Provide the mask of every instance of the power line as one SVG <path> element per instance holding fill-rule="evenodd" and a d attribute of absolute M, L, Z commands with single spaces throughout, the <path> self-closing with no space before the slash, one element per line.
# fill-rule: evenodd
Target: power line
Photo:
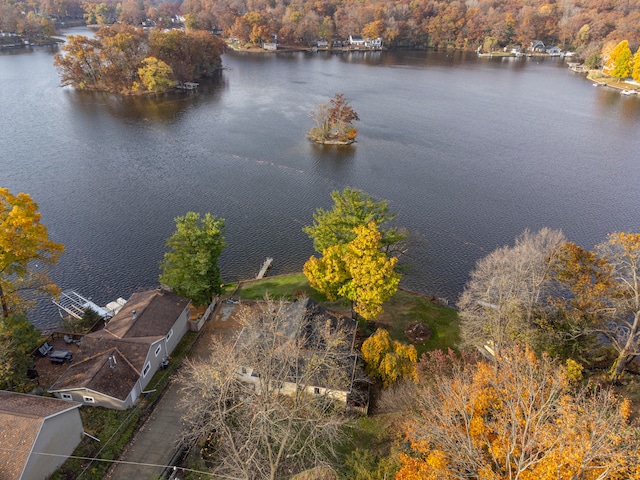
<path fill-rule="evenodd" d="M 70 458 L 89 461 L 106 462 L 110 463 L 131 465 L 138 466 L 179 469 L 185 472 L 190 472 L 202 474 L 222 479 L 236 479 L 236 477 L 223 476 L 208 472 L 182 467 L 178 467 L 171 465 L 167 465 L 147 463 L 136 462 L 120 460 L 100 459 L 100 458 L 58 454 L 42 452 L 32 452 L 25 450 L 6 448 L 0 447 L 0 449 L 9 452 L 28 454 L 34 454 L 46 456 Z"/>

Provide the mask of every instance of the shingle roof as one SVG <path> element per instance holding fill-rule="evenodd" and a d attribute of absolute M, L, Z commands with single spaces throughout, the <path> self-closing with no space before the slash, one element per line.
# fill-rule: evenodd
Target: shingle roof
<path fill-rule="evenodd" d="M 118 348 L 114 347 L 108 350 L 103 351 L 70 366 L 51 387 L 48 391 L 57 392 L 73 389 L 84 388 L 105 394 L 124 401 L 130 393 L 139 377 L 140 373 L 127 359 Z M 148 350 L 148 344 L 138 344 L 146 354 Z"/>
<path fill-rule="evenodd" d="M 0 391 L 0 478 L 7 480 L 19 479 L 43 423 L 46 418 L 80 406 L 82 404 L 50 398 L 28 395 L 4 391 Z"/>
<path fill-rule="evenodd" d="M 55 392 L 80 388 L 86 388 L 99 392 L 124 401 L 133 388 L 141 373 L 151 344 L 163 338 L 170 330 L 180 315 L 189 304 L 189 300 L 165 289 L 155 289 L 133 294 L 117 315 L 112 318 L 104 329 L 89 334 L 83 337 L 75 362 L 63 373 L 48 391 Z M 109 356 L 116 356 L 116 363 L 113 367 L 109 362 Z"/>
<path fill-rule="evenodd" d="M 116 337 L 122 338 L 165 336 L 176 320 L 189 303 L 189 300 L 165 289 L 156 289 L 144 292 L 134 293 L 117 315 L 112 318 L 105 329 Z"/>

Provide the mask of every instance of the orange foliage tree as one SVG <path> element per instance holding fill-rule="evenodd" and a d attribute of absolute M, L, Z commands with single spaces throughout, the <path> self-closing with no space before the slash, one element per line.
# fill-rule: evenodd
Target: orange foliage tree
<path fill-rule="evenodd" d="M 410 447 L 400 455 L 401 466 L 396 480 L 463 479 L 521 479 L 525 480 L 568 479 L 622 479 L 637 478 L 640 474 L 640 432 L 636 425 L 631 423 L 629 401 L 616 398 L 610 391 L 593 388 L 576 389 L 567 377 L 566 369 L 559 367 L 547 356 L 537 357 L 528 349 L 515 347 L 502 350 L 493 362 L 485 360 L 475 363 L 463 363 L 452 354 L 446 357 L 440 352 L 422 358 L 421 369 L 425 373 L 424 380 L 416 390 L 415 414 L 404 425 Z"/>

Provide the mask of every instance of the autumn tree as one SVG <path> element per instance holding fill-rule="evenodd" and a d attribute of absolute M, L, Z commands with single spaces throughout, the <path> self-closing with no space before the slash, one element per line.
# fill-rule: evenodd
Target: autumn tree
<path fill-rule="evenodd" d="M 159 30 L 155 30 L 148 34 L 142 29 L 120 24 L 115 26 L 101 28 L 92 39 L 82 36 L 70 36 L 62 48 L 65 54 L 56 54 L 54 63 L 60 72 L 62 85 L 70 85 L 77 89 L 100 90 L 121 93 L 127 93 L 139 89 L 141 85 L 153 85 L 152 91 L 163 91 L 173 86 L 175 80 L 182 81 L 190 81 L 211 75 L 221 67 L 220 57 L 224 50 L 223 42 L 213 34 L 204 31 L 186 32 L 174 29 L 167 32 Z M 149 59 L 156 58 L 157 62 Z"/>
<path fill-rule="evenodd" d="M 559 231 L 544 228 L 534 234 L 527 230 L 516 238 L 514 247 L 506 246 L 497 249 L 478 261 L 464 290 L 458 303 L 460 309 L 461 335 L 467 344 L 481 346 L 490 343 L 497 349 L 510 342 L 519 341 L 528 344 L 532 342 L 535 328 L 534 321 L 538 310 L 543 308 L 553 285 L 553 279 L 550 273 L 558 253 L 558 247 L 565 243 L 565 236 Z"/>
<path fill-rule="evenodd" d="M 174 29 L 167 32 L 156 30 L 152 31 L 149 37 L 149 54 L 164 62 L 172 68 L 174 79 L 184 82 L 211 76 L 222 67 L 221 56 L 224 51 L 224 43 L 216 36 L 208 32 L 200 30 L 191 32 L 185 32 Z"/>
<path fill-rule="evenodd" d="M 40 221 L 41 217 L 37 204 L 28 194 L 22 193 L 14 195 L 9 192 L 8 188 L 0 187 L 0 304 L 2 308 L 2 316 L 6 319 L 9 315 L 22 313 L 33 305 L 33 299 L 27 295 L 36 292 L 52 295 L 58 293 L 58 289 L 49 277 L 45 267 L 55 264 L 64 250 L 64 246 L 49 239 L 47 229 Z"/>
<path fill-rule="evenodd" d="M 184 216 L 175 218 L 176 230 L 166 243 L 168 249 L 161 264 L 162 273 L 159 278 L 160 282 L 169 286 L 178 294 L 191 299 L 195 305 L 206 305 L 211 302 L 213 295 L 221 291 L 221 278 L 218 263 L 218 259 L 226 244 L 224 240 L 224 220 L 207 213 L 202 219 L 199 213 L 189 212 Z"/>
<path fill-rule="evenodd" d="M 387 387 L 399 380 L 417 380 L 415 365 L 418 359 L 417 352 L 413 345 L 407 345 L 392 339 L 387 330 L 378 328 L 375 333 L 364 341 L 361 348 L 363 357 L 366 363 L 366 371 L 372 378 L 381 380 L 384 386 Z"/>
<path fill-rule="evenodd" d="M 342 426 L 346 419 L 333 402 L 336 387 L 344 388 L 351 380 L 354 359 L 351 355 L 351 336 L 338 324 L 327 323 L 326 317 L 304 314 L 308 304 L 303 299 L 293 303 L 269 300 L 250 307 L 241 305 L 238 317 L 242 330 L 236 341 L 213 340 L 211 358 L 197 362 L 187 362 L 181 380 L 181 407 L 185 429 L 183 438 L 187 445 L 206 443 L 205 447 L 212 452 L 209 459 L 212 472 L 222 478 L 238 478 L 257 480 L 283 478 L 315 466 L 335 461 L 335 450 L 343 434 Z"/>
<path fill-rule="evenodd" d="M 382 313 L 382 305 L 396 292 L 401 276 L 394 270 L 398 257 L 389 257 L 382 250 L 382 235 L 373 219 L 368 225 L 354 227 L 355 238 L 345 245 L 339 244 L 331 246 L 325 249 L 321 258 L 311 257 L 305 264 L 303 270 L 311 286 L 324 294 L 332 301 L 341 296 L 351 301 L 353 314 L 359 314 L 365 319 L 373 319 Z"/>
<path fill-rule="evenodd" d="M 322 253 L 330 246 L 347 244 L 355 238 L 354 227 L 368 225 L 372 220 L 381 232 L 382 236 L 381 241 L 384 249 L 387 253 L 397 255 L 403 252 L 402 242 L 407 236 L 394 227 L 383 228 L 384 224 L 393 220 L 397 214 L 389 212 L 388 204 L 386 200 L 376 201 L 368 194 L 359 190 L 345 188 L 342 192 L 335 190 L 330 195 L 334 205 L 330 211 L 320 208 L 313 214 L 313 224 L 303 227 L 303 231 L 313 240 L 314 248 L 318 253 Z"/>
<path fill-rule="evenodd" d="M 336 93 L 334 97 L 330 100 L 328 104 L 321 104 L 315 109 L 311 111 L 310 115 L 316 122 L 316 127 L 312 128 L 308 133 L 309 136 L 319 143 L 325 143 L 331 141 L 342 143 L 352 143 L 355 139 L 357 135 L 357 131 L 352 122 L 359 120 L 358 115 L 349 104 L 348 100 L 341 93 Z"/>
<path fill-rule="evenodd" d="M 633 65 L 631 76 L 635 81 L 640 82 L 640 46 L 634 55 L 632 63 Z"/>
<path fill-rule="evenodd" d="M 434 352 L 423 357 L 424 381 L 413 390 L 413 408 L 404 409 L 410 416 L 405 425 L 405 432 L 411 448 L 400 455 L 401 467 L 396 476 L 397 480 L 422 479 L 467 479 L 471 478 L 555 480 L 559 478 L 573 479 L 636 478 L 640 470 L 640 458 L 637 452 L 640 445 L 640 430 L 629 421 L 630 403 L 619 399 L 609 390 L 574 387 L 567 377 L 566 369 L 557 365 L 547 356 L 536 357 L 530 350 L 516 347 L 502 350 L 492 362 L 462 363 L 453 354 L 442 360 L 443 353 Z"/>
<path fill-rule="evenodd" d="M 623 40 L 615 46 L 610 53 L 603 69 L 603 72 L 608 75 L 615 77 L 619 79 L 629 77 L 631 74 L 631 69 L 632 53 L 629 47 L 629 43 L 627 40 Z"/>
<path fill-rule="evenodd" d="M 143 66 L 138 69 L 138 76 L 141 82 L 141 87 L 148 91 L 157 92 L 164 91 L 175 83 L 170 78 L 173 72 L 173 70 L 166 63 L 154 57 L 147 57 L 142 62 Z"/>

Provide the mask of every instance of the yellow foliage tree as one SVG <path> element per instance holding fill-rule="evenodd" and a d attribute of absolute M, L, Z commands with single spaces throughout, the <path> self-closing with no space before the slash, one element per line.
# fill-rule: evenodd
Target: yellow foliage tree
<path fill-rule="evenodd" d="M 11 194 L 7 188 L 0 187 L 0 301 L 2 308 L 2 316 L 6 318 L 11 314 L 23 312 L 32 305 L 32 300 L 23 295 L 27 292 L 38 291 L 49 294 L 57 293 L 57 288 L 49 278 L 45 269 L 38 268 L 37 264 L 46 265 L 54 265 L 64 249 L 63 245 L 50 241 L 46 227 L 40 223 L 40 215 L 37 205 L 27 193 Z"/>
<path fill-rule="evenodd" d="M 401 467 L 396 480 L 475 478 L 479 479 L 568 480 L 624 479 L 637 478 L 640 473 L 640 430 L 629 422 L 629 401 L 617 399 L 611 391 L 588 388 L 576 391 L 567 378 L 566 370 L 546 356 L 538 358 L 529 350 L 515 347 L 502 350 L 494 362 L 482 361 L 473 365 L 450 359 L 446 365 L 433 356 L 421 361 L 420 368 L 424 367 L 426 380 L 416 390 L 417 414 L 405 424 L 405 431 L 411 447 L 400 456 Z"/>
<path fill-rule="evenodd" d="M 303 271 L 313 288 L 323 293 L 331 300 L 341 297 L 351 300 L 354 312 L 366 319 L 373 319 L 382 313 L 382 305 L 396 292 L 401 276 L 393 270 L 397 262 L 397 257 L 388 257 L 382 250 L 382 236 L 375 222 L 371 221 L 368 225 L 354 227 L 355 238 L 347 244 L 331 246 L 325 249 L 321 258 L 312 257 L 305 263 Z"/>
<path fill-rule="evenodd" d="M 363 342 L 362 349 L 363 357 L 366 363 L 367 372 L 371 377 L 380 379 L 385 387 L 387 387 L 401 379 L 417 380 L 417 376 L 415 366 L 417 359 L 417 351 L 413 345 L 407 345 L 391 339 L 388 331 L 384 329 L 377 329 L 377 331 Z"/>
<path fill-rule="evenodd" d="M 169 65 L 155 57 L 148 57 L 142 60 L 143 66 L 138 69 L 137 73 L 145 89 L 152 92 L 162 92 L 173 86 L 174 82 L 171 78 L 173 71 Z"/>

